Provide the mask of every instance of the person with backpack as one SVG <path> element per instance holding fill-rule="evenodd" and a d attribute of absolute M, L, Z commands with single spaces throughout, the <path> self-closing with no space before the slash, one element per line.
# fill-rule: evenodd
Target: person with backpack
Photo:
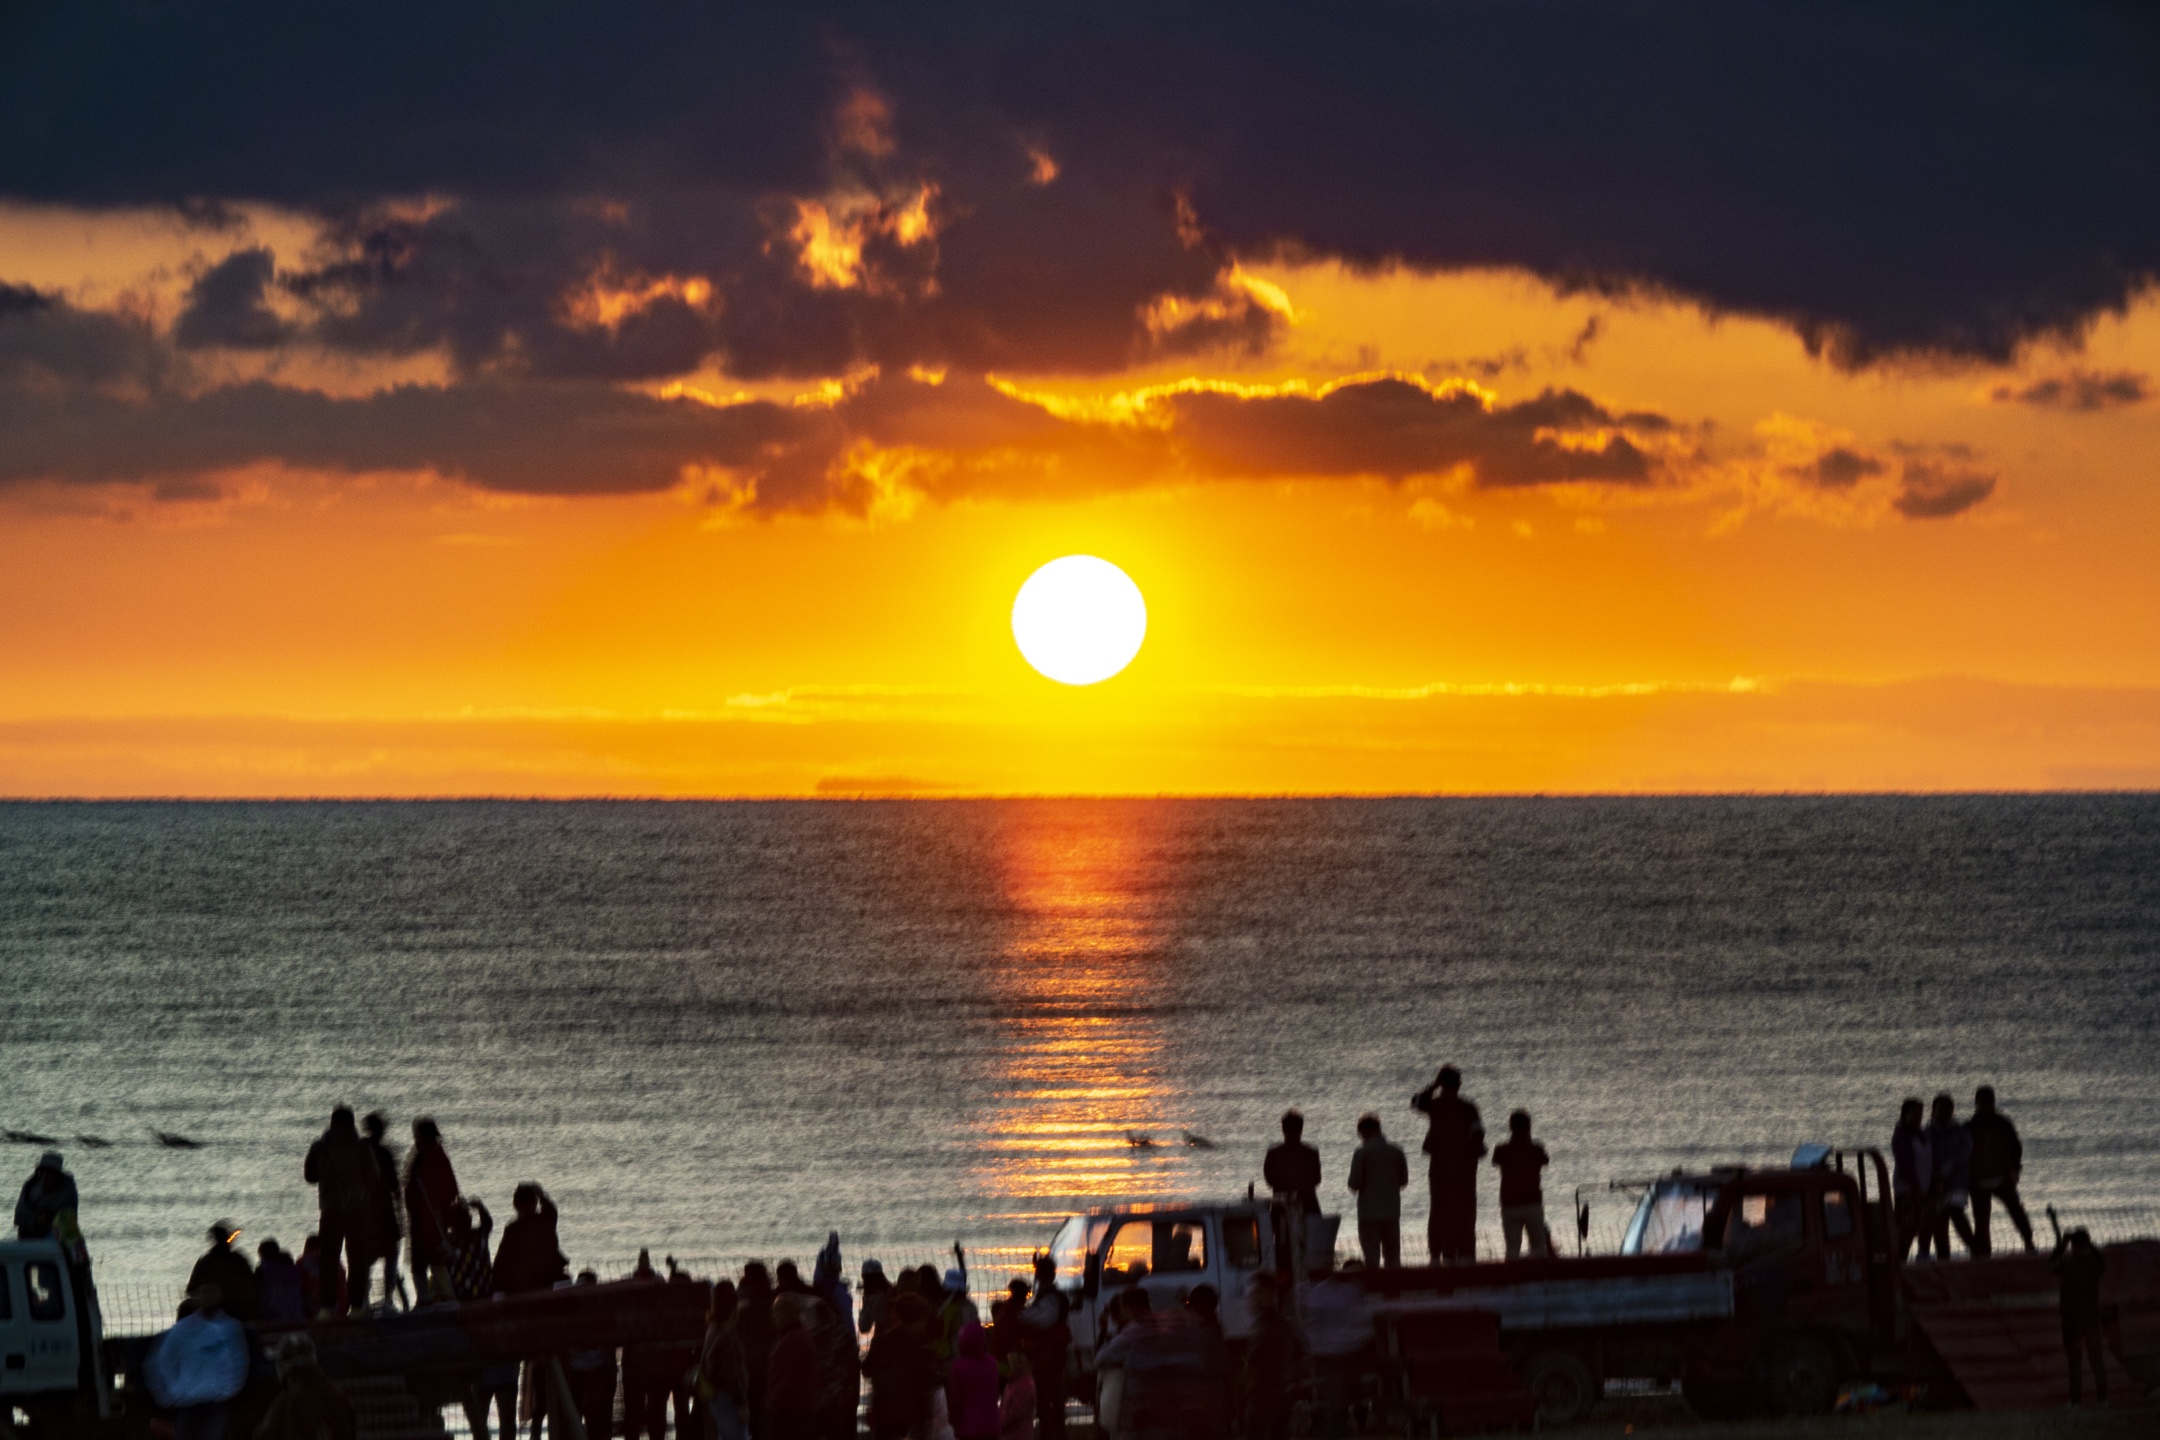
<path fill-rule="evenodd" d="M 461 1301 L 486 1299 L 497 1293 L 498 1288 L 488 1245 L 496 1223 L 484 1203 L 475 1198 L 460 1197 L 450 1208 L 444 1235 L 444 1266 L 451 1299 Z"/>

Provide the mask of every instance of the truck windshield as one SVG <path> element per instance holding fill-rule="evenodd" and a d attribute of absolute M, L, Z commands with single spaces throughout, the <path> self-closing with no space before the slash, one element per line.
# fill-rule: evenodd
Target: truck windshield
<path fill-rule="evenodd" d="M 1702 1250 L 1704 1224 L 1709 1205 L 1716 1191 L 1693 1181 L 1669 1180 L 1658 1183 L 1640 1200 L 1622 1241 L 1621 1253 L 1630 1255 L 1690 1252 Z"/>
<path fill-rule="evenodd" d="M 1068 1219 L 1051 1242 L 1050 1254 L 1057 1268 L 1058 1283 L 1062 1286 L 1072 1287 L 1081 1285 L 1086 1272 L 1086 1261 L 1089 1254 L 1099 1248 L 1111 1222 L 1109 1217 L 1080 1215 Z"/>
<path fill-rule="evenodd" d="M 1087 1216 L 1073 1216 L 1064 1223 L 1051 1243 L 1050 1254 L 1056 1266 L 1059 1281 L 1063 1284 L 1074 1285 L 1079 1283 L 1085 1270 Z"/>

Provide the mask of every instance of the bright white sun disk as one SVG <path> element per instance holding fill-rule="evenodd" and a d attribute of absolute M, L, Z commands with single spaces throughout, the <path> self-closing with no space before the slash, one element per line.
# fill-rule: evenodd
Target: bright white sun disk
<path fill-rule="evenodd" d="M 1014 601 L 1011 622 L 1016 643 L 1029 664 L 1044 676 L 1068 685 L 1083 686 L 1106 680 L 1123 670 L 1139 652 L 1147 625 L 1145 601 L 1135 583 L 1114 564 L 1090 555 L 1068 555 L 1043 565 L 1023 584 Z"/>

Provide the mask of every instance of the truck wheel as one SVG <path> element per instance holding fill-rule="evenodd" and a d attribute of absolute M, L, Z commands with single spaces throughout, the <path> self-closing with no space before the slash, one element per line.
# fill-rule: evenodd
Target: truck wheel
<path fill-rule="evenodd" d="M 1603 1395 L 1601 1383 L 1589 1365 L 1577 1353 L 1564 1349 L 1548 1349 L 1535 1354 L 1523 1369 L 1523 1384 L 1536 1401 L 1538 1422 L 1542 1425 L 1558 1425 L 1576 1423 L 1588 1418 Z"/>
<path fill-rule="evenodd" d="M 1821 1415 L 1833 1412 L 1838 1395 L 1840 1376 L 1835 1355 L 1825 1343 L 1813 1336 L 1797 1335 L 1775 1340 L 1765 1352 L 1762 1376 L 1764 1396 L 1773 1412 L 1791 1415 Z"/>

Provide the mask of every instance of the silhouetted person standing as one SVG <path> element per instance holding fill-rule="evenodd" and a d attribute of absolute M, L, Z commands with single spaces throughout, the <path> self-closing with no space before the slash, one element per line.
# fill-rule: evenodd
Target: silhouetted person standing
<path fill-rule="evenodd" d="M 377 1257 L 383 1261 L 384 1296 L 386 1303 L 400 1299 L 399 1253 L 405 1232 L 397 1210 L 400 1188 L 396 1158 L 386 1144 L 387 1119 L 379 1110 L 366 1117 L 362 1125 L 365 1147 L 376 1168 L 376 1183 L 370 1193 L 371 1217 L 368 1233 Z M 356 1287 L 360 1302 L 366 1304 L 371 1284 L 369 1275 L 363 1271 Z"/>
<path fill-rule="evenodd" d="M 1936 1172 L 1936 1182 L 1931 1197 L 1933 1236 L 1938 1259 L 1949 1259 L 1949 1236 L 1953 1224 L 1970 1255 L 1975 1249 L 1975 1237 L 1966 1213 L 1970 1192 L 1970 1161 L 1972 1142 L 1966 1126 L 1955 1119 L 1954 1100 L 1947 1094 L 1939 1094 L 1934 1098 L 1928 1136 Z"/>
<path fill-rule="evenodd" d="M 417 1303 L 450 1298 L 452 1289 L 447 1274 L 448 1249 L 446 1243 L 448 1220 L 459 1197 L 458 1181 L 435 1120 L 423 1116 L 412 1123 L 414 1147 L 407 1166 L 403 1194 L 410 1238 L 411 1266 Z"/>
<path fill-rule="evenodd" d="M 1385 1138 L 1379 1117 L 1368 1113 L 1357 1122 L 1362 1144 L 1352 1157 L 1347 1186 L 1357 1194 L 1358 1236 L 1365 1263 L 1369 1267 L 1401 1267 L 1400 1221 L 1402 1192 L 1409 1183 L 1408 1165 L 1402 1149 Z"/>
<path fill-rule="evenodd" d="M 2102 1405 L 2108 1400 L 2099 1287 L 2106 1262 L 2082 1226 L 2063 1234 L 2050 1260 L 2060 1277 L 2060 1315 L 2064 1344 L 2068 1361 L 2071 1404 L 2075 1405 L 2082 1400 L 2081 1355 L 2089 1360 L 2094 1373 L 2096 1398 Z"/>
<path fill-rule="evenodd" d="M 1266 1154 L 1263 1172 L 1266 1182 L 1277 1197 L 1301 1204 L 1305 1216 L 1318 1215 L 1320 1210 L 1317 1194 L 1322 1177 L 1321 1160 L 1316 1149 L 1302 1141 L 1304 1119 L 1299 1111 L 1291 1108 L 1281 1118 L 1282 1142 L 1270 1148 Z"/>
<path fill-rule="evenodd" d="M 22 1240 L 40 1240 L 59 1235 L 64 1245 L 70 1242 L 69 1232 L 74 1230 L 79 1200 L 76 1182 L 66 1170 L 61 1152 L 46 1151 L 20 1191 L 14 1215 L 18 1238 Z"/>
<path fill-rule="evenodd" d="M 311 1146 L 304 1164 L 304 1179 L 317 1186 L 320 1218 L 318 1229 L 323 1267 L 343 1265 L 347 1274 L 362 1283 L 349 1289 L 352 1306 L 365 1307 L 365 1270 L 375 1246 L 370 1242 L 374 1216 L 373 1191 L 381 1181 L 372 1156 L 359 1135 L 351 1107 L 336 1106 L 326 1132 Z"/>
<path fill-rule="evenodd" d="M 1066 1432 L 1065 1413 L 1068 1395 L 1067 1356 L 1071 1341 L 1069 1321 L 1071 1306 L 1068 1297 L 1057 1287 L 1055 1262 L 1048 1254 L 1040 1254 L 1034 1260 L 1034 1297 L 1022 1310 L 1019 1318 L 1023 1345 L 1029 1360 L 1037 1402 L 1036 1440 L 1064 1440 Z"/>
<path fill-rule="evenodd" d="M 707 1318 L 707 1326 L 695 1376 L 695 1390 L 709 1418 L 705 1433 L 713 1440 L 747 1440 L 747 1370 L 736 1320 L 737 1290 L 732 1281 L 722 1278 L 713 1285 Z"/>
<path fill-rule="evenodd" d="M 757 1432 L 760 1440 L 815 1440 L 816 1409 L 818 1396 L 818 1362 L 816 1348 L 801 1314 L 805 1298 L 792 1292 L 775 1295 L 771 1305 L 774 1340 L 768 1362 L 763 1415 Z"/>
<path fill-rule="evenodd" d="M 1309 1220 L 1320 1213 L 1317 1192 L 1323 1171 L 1317 1150 L 1302 1141 L 1303 1116 L 1294 1108 L 1285 1112 L 1280 1122 L 1284 1140 L 1267 1150 L 1262 1173 L 1277 1204 L 1272 1216 L 1278 1267 L 1286 1274 L 1290 1274 L 1307 1241 Z"/>
<path fill-rule="evenodd" d="M 1468 1263 L 1475 1259 L 1476 1192 L 1480 1161 L 1487 1151 L 1481 1117 L 1475 1105 L 1460 1095 L 1461 1074 L 1453 1065 L 1441 1067 L 1433 1083 L 1412 1097 L 1411 1106 L 1428 1116 L 1429 1126 L 1422 1148 L 1428 1156 L 1432 1198 L 1427 1240 L 1434 1263 Z"/>
<path fill-rule="evenodd" d="M 1542 1202 L 1541 1170 L 1550 1163 L 1546 1150 L 1532 1139 L 1532 1118 L 1527 1111 L 1515 1110 L 1509 1117 L 1510 1138 L 1493 1151 L 1493 1165 L 1501 1172 L 1500 1201 L 1506 1258 L 1511 1261 L 1519 1257 L 1526 1234 L 1531 1258 L 1550 1258 L 1551 1244 Z"/>
<path fill-rule="evenodd" d="M 1972 1144 L 1970 1163 L 1975 1257 L 1986 1258 L 1991 1252 L 1991 1206 L 2001 1203 L 2029 1253 L 2035 1249 L 2032 1226 L 2017 1192 L 2022 1163 L 2022 1144 L 2014 1124 L 1996 1108 L 1996 1093 L 1991 1086 L 1982 1086 L 1976 1091 L 1974 1116 L 1966 1125 Z"/>
<path fill-rule="evenodd" d="M 1923 1124 L 1924 1105 L 1915 1097 L 1901 1103 L 1900 1116 L 1891 1140 L 1893 1167 L 1892 1194 L 1901 1257 L 1910 1253 L 1916 1239 L 1923 1259 L 1929 1254 L 1932 1242 L 1930 1219 L 1935 1167 L 1927 1131 Z"/>

